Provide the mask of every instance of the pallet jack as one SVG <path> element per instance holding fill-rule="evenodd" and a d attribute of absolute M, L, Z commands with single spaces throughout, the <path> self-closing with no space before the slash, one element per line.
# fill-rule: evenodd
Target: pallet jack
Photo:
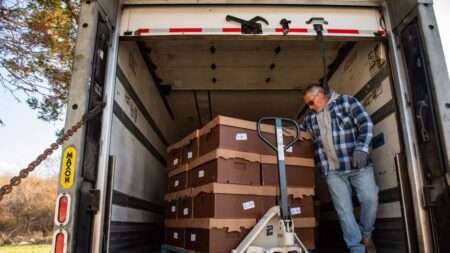
<path fill-rule="evenodd" d="M 232 250 L 232 253 L 272 253 L 276 252 L 285 253 L 309 253 L 294 231 L 294 225 L 290 210 L 288 198 L 286 177 L 285 160 L 284 152 L 295 144 L 300 138 L 300 131 L 297 122 L 291 119 L 276 117 L 263 117 L 257 123 L 257 130 L 259 137 L 273 149 L 277 154 L 280 196 L 279 197 L 279 206 L 272 207 L 267 212 L 259 221 L 242 242 L 238 245 L 236 249 Z M 276 146 L 261 133 L 261 124 L 268 121 L 275 122 L 275 136 Z M 288 123 L 294 128 L 295 136 L 289 144 L 283 145 L 283 123 Z"/>

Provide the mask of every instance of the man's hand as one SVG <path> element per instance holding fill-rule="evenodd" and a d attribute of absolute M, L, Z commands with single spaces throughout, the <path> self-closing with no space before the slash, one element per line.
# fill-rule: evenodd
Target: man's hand
<path fill-rule="evenodd" d="M 367 163 L 368 153 L 367 153 L 363 151 L 355 150 L 353 153 L 353 166 L 359 168 L 357 169 L 361 169 L 365 167 Z"/>

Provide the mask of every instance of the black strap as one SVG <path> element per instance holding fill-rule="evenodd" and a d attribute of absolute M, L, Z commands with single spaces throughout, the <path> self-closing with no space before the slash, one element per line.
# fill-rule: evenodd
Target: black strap
<path fill-rule="evenodd" d="M 314 24 L 314 28 L 317 34 L 317 39 L 319 46 L 323 64 L 323 75 L 322 86 L 327 94 L 329 93 L 329 87 L 327 81 L 327 64 L 325 50 L 323 39 L 323 35 L 322 30 L 323 32 L 323 26 L 320 24 Z"/>

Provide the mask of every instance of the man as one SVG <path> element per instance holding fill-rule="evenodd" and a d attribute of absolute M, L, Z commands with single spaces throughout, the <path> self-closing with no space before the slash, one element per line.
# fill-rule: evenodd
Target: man
<path fill-rule="evenodd" d="M 338 215 L 345 242 L 352 253 L 377 253 L 371 237 L 376 216 L 378 201 L 378 188 L 375 182 L 372 163 L 369 154 L 369 145 L 371 141 L 373 124 L 368 114 L 357 99 L 351 96 L 337 94 L 333 91 L 327 92 L 319 85 L 310 85 L 305 89 L 303 99 L 309 109 L 300 125 L 301 130 L 312 132 L 314 138 L 313 142 L 316 167 L 320 168 L 321 174 L 325 177 L 334 206 Z M 358 224 L 353 213 L 351 185 L 355 188 L 361 208 L 360 220 Z"/>

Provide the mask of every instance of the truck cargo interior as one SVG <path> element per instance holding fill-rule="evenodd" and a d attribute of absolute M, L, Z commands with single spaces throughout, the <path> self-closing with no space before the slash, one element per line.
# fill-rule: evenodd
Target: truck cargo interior
<path fill-rule="evenodd" d="M 306 109 L 301 97 L 302 88 L 312 83 L 319 83 L 323 76 L 323 64 L 318 43 L 314 36 L 300 38 L 277 36 L 246 38 L 242 36 L 217 37 L 209 36 L 147 36 L 130 39 L 125 37 L 120 41 L 113 124 L 111 154 L 121 157 L 120 151 L 126 149 L 134 150 L 126 158 L 118 159 L 115 170 L 115 190 L 154 203 L 162 204 L 167 188 L 167 170 L 157 157 L 164 157 L 167 148 L 195 130 L 201 128 L 216 116 L 222 115 L 256 122 L 262 116 L 277 116 L 300 120 Z M 385 43 L 382 38 L 364 39 L 343 37 L 324 40 L 329 87 L 339 93 L 353 95 L 358 98 L 372 117 L 375 123 L 373 154 L 377 178 L 380 189 L 380 202 L 379 213 L 374 237 L 380 250 L 390 249 L 382 252 L 402 252 L 405 246 L 402 213 L 399 201 L 392 196 L 397 183 L 394 161 L 381 158 L 400 150 L 400 143 Z M 346 250 L 327 190 L 320 177 L 316 174 L 316 203 L 320 203 L 318 223 L 319 238 L 317 248 L 329 248 Z M 136 220 L 136 215 L 140 214 L 139 222 L 161 222 L 164 216 L 145 211 L 133 210 L 128 205 L 113 202 L 112 222 Z M 110 241 L 112 249 L 118 242 Z"/>
<path fill-rule="evenodd" d="M 319 83 L 323 76 L 323 65 L 317 42 L 313 38 L 309 40 L 246 39 L 248 40 L 234 39 L 221 40 L 175 38 L 171 37 L 166 39 L 148 39 L 137 41 L 122 41 L 119 53 L 119 82 L 123 85 L 123 81 L 131 84 L 138 94 L 153 96 L 156 101 L 148 102 L 157 104 L 164 113 L 160 117 L 169 117 L 173 119 L 171 128 L 159 127 L 166 133 L 170 145 L 204 125 L 217 115 L 223 115 L 247 120 L 256 121 L 263 116 L 276 115 L 289 118 L 299 119 L 306 109 L 301 97 L 301 92 L 308 84 Z M 355 95 L 386 63 L 385 48 L 380 41 L 340 41 L 325 41 L 325 46 L 328 65 L 327 70 L 330 87 L 339 93 Z"/>
<path fill-rule="evenodd" d="M 305 140 L 297 143 L 284 153 L 287 194 L 279 194 L 279 178 L 276 153 L 257 136 L 256 121 L 267 116 L 288 118 L 300 122 L 307 109 L 300 94 L 308 84 L 327 82 L 330 88 L 338 93 L 357 97 L 374 122 L 370 150 L 378 192 L 378 205 L 373 240 L 379 253 L 449 252 L 450 202 L 448 193 L 450 136 L 448 77 L 432 1 L 390 0 L 353 0 L 331 1 L 291 0 L 280 1 L 160 0 L 82 1 L 65 127 L 70 138 L 65 142 L 55 211 L 53 252 L 181 252 L 226 253 L 255 237 L 265 249 L 286 245 L 281 232 L 281 225 L 294 223 L 295 231 L 310 253 L 347 252 L 342 230 L 325 182 L 315 165 L 312 135 L 302 131 Z M 261 226 L 256 223 L 273 207 L 282 206 L 284 221 L 275 220 Z M 281 133 L 266 125 L 262 130 L 267 134 L 282 140 Z M 353 195 L 355 217 L 360 215 L 359 196 Z M 259 236 L 252 237 L 253 228 L 262 228 Z M 334 126 L 342 127 L 351 120 L 344 119 Z"/>

